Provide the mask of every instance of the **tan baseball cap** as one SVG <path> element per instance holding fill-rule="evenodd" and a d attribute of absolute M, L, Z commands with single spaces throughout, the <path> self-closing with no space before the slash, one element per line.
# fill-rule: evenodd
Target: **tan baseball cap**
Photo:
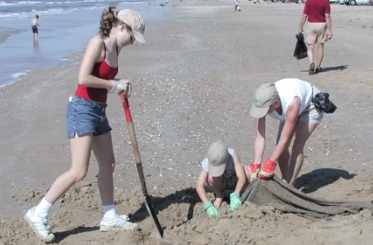
<path fill-rule="evenodd" d="M 209 147 L 207 155 L 208 155 L 208 171 L 210 176 L 215 177 L 221 176 L 224 173 L 226 165 L 229 155 L 227 146 L 223 141 L 219 140 L 219 141 L 212 143 Z"/>
<path fill-rule="evenodd" d="M 251 107 L 250 114 L 252 117 L 257 118 L 261 118 L 265 116 L 267 114 L 270 107 L 274 102 L 277 97 L 278 99 L 278 93 L 276 89 L 274 84 L 269 83 L 265 83 L 265 84 L 260 85 L 255 92 L 254 96 L 254 100 Z"/>
<path fill-rule="evenodd" d="M 127 25 L 131 27 L 133 35 L 134 35 L 136 41 L 140 43 L 146 43 L 145 36 L 144 37 L 145 27 L 145 23 L 143 19 L 140 14 L 136 11 L 131 9 L 124 9 L 119 11 L 116 18 L 123 22 Z"/>

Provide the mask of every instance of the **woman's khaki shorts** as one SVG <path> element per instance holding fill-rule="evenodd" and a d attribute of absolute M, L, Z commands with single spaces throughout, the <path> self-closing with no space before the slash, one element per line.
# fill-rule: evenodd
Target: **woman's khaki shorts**
<path fill-rule="evenodd" d="M 316 108 L 312 102 L 309 107 L 299 116 L 299 121 L 308 123 L 319 124 L 321 121 L 323 117 L 323 112 L 319 112 Z"/>
<path fill-rule="evenodd" d="M 323 117 L 323 112 L 317 110 L 313 103 L 311 102 L 309 107 L 305 109 L 305 110 L 299 117 L 299 121 L 308 123 L 312 123 L 319 124 L 321 121 Z M 313 98 L 318 92 L 319 94 L 320 90 L 314 86 L 312 86 L 313 90 Z"/>

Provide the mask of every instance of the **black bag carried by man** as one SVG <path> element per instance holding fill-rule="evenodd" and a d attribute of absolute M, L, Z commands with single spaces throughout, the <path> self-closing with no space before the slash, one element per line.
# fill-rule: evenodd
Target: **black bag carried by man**
<path fill-rule="evenodd" d="M 293 56 L 297 58 L 298 59 L 302 59 L 307 57 L 307 46 L 304 40 L 304 37 L 303 32 L 301 32 L 296 35 L 296 38 L 297 40 Z"/>
<path fill-rule="evenodd" d="M 324 92 L 319 92 L 321 93 L 317 93 L 312 100 L 312 101 L 317 109 L 326 113 L 333 113 L 337 108 L 334 103 L 329 100 L 329 94 Z"/>

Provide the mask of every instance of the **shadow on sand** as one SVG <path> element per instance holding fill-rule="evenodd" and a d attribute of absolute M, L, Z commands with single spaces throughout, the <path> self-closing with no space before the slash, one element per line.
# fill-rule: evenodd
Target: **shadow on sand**
<path fill-rule="evenodd" d="M 356 175 L 352 174 L 351 174 L 344 170 L 339 169 L 327 168 L 321 168 L 312 171 L 299 177 L 298 178 L 294 186 L 297 190 L 298 189 L 304 193 L 308 194 L 316 191 L 320 188 L 331 184 L 341 178 L 346 179 L 351 179 Z"/>
<path fill-rule="evenodd" d="M 90 232 L 98 230 L 99 228 L 98 226 L 92 227 L 79 226 L 71 230 L 60 232 L 56 232 L 54 233 L 55 237 L 54 243 L 58 243 L 65 239 L 71 235 L 87 232 Z"/>
<path fill-rule="evenodd" d="M 344 70 L 348 68 L 348 65 L 339 65 L 341 66 L 327 67 L 322 67 L 322 71 L 318 73 L 323 73 L 331 71 L 340 71 Z M 301 70 L 301 72 L 307 72 L 310 70 L 306 69 L 308 70 Z"/>
<path fill-rule="evenodd" d="M 187 215 L 187 220 L 192 219 L 194 214 L 194 208 L 197 202 L 201 202 L 195 189 L 196 188 L 188 188 L 176 192 L 169 195 L 165 197 L 158 197 L 150 196 L 150 202 L 152 205 L 156 214 L 165 209 L 169 206 L 173 204 L 180 203 L 186 203 L 190 204 Z M 141 207 L 136 211 L 130 215 L 131 221 L 138 222 L 143 220 L 149 216 L 146 208 L 144 202 Z"/>

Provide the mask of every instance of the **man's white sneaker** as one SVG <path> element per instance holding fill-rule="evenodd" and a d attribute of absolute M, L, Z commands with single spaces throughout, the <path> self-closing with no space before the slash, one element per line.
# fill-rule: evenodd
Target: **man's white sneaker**
<path fill-rule="evenodd" d="M 100 229 L 101 231 L 120 230 L 135 230 L 139 229 L 139 228 L 138 224 L 130 222 L 129 219 L 129 217 L 125 215 L 118 215 L 115 218 L 111 219 L 102 219 L 100 223 Z"/>
<path fill-rule="evenodd" d="M 49 226 L 47 217 L 45 218 L 41 217 L 38 215 L 34 213 L 35 206 L 34 208 L 29 209 L 25 215 L 24 218 L 31 227 L 37 236 L 44 241 L 48 243 L 54 241 L 55 237 L 51 230 Z"/>

